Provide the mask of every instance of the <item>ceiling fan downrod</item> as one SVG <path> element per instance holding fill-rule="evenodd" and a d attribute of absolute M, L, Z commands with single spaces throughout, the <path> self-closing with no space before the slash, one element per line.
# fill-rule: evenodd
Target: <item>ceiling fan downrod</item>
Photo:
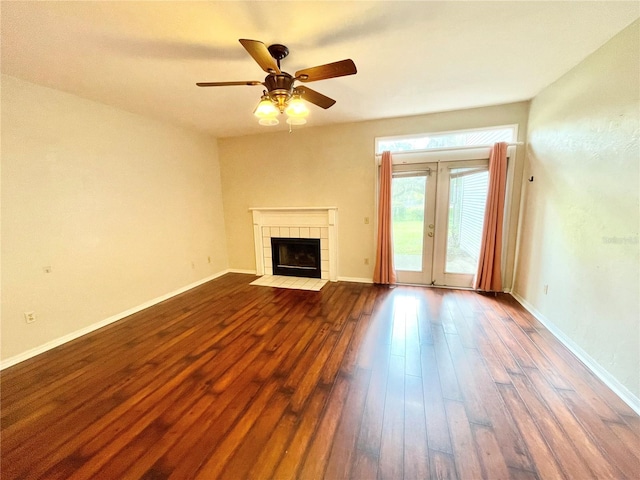
<path fill-rule="evenodd" d="M 289 49 L 285 46 L 281 44 L 274 44 L 267 47 L 267 48 L 272 57 L 277 61 L 278 68 L 281 69 L 281 63 L 280 65 L 281 60 L 285 58 L 289 53 Z"/>

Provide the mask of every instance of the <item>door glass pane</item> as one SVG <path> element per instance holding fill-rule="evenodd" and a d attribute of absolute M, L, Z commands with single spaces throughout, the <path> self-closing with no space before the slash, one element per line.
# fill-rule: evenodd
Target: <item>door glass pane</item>
<path fill-rule="evenodd" d="M 394 177 L 392 183 L 392 219 L 394 254 L 394 262 L 396 270 L 411 271 L 422 271 L 423 259 L 422 255 L 423 249 L 424 216 L 426 185 L 426 176 L 410 176 L 408 177 Z"/>
<path fill-rule="evenodd" d="M 462 168 L 450 170 L 449 210 L 446 261 L 445 272 L 452 273 L 475 274 L 477 269 L 488 185 L 488 171 L 484 168 Z"/>

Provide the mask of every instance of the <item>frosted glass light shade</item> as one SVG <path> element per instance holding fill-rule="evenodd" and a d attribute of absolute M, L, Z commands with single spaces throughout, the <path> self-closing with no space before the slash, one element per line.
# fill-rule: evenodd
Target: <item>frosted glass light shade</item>
<path fill-rule="evenodd" d="M 261 100 L 254 111 L 254 115 L 259 118 L 262 119 L 272 118 L 273 120 L 279 113 L 279 111 L 272 101 L 266 96 L 262 96 Z"/>
<path fill-rule="evenodd" d="M 303 100 L 296 96 L 294 96 L 289 102 L 285 111 L 286 115 L 290 118 L 296 118 L 303 119 L 309 115 L 309 111 Z"/>

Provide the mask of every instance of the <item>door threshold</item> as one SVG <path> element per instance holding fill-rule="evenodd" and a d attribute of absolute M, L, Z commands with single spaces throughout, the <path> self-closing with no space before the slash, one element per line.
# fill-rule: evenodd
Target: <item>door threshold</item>
<path fill-rule="evenodd" d="M 422 284 L 416 283 L 412 283 L 398 282 L 394 285 L 401 286 L 411 286 L 422 287 L 437 288 L 457 290 L 477 291 L 471 287 L 462 287 L 442 285 Z"/>

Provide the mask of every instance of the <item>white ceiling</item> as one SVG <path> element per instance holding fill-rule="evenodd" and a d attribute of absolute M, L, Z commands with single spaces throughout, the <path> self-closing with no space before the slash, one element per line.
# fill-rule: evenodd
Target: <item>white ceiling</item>
<path fill-rule="evenodd" d="M 197 88 L 196 81 L 264 80 L 265 74 L 237 41 L 240 37 L 287 45 L 291 53 L 282 63 L 282 69 L 290 72 L 347 58 L 355 60 L 358 75 L 314 82 L 308 86 L 337 100 L 336 105 L 325 111 L 312 105 L 308 126 L 402 116 L 529 100 L 640 16 L 640 2 L 596 1 L 401 2 L 397 1 L 185 2 L 177 1 L 115 2 L 1 1 L 2 73 L 145 115 L 184 125 L 222 137 L 286 129 L 284 121 L 277 127 L 260 127 L 251 114 L 261 95 L 261 86 Z"/>

